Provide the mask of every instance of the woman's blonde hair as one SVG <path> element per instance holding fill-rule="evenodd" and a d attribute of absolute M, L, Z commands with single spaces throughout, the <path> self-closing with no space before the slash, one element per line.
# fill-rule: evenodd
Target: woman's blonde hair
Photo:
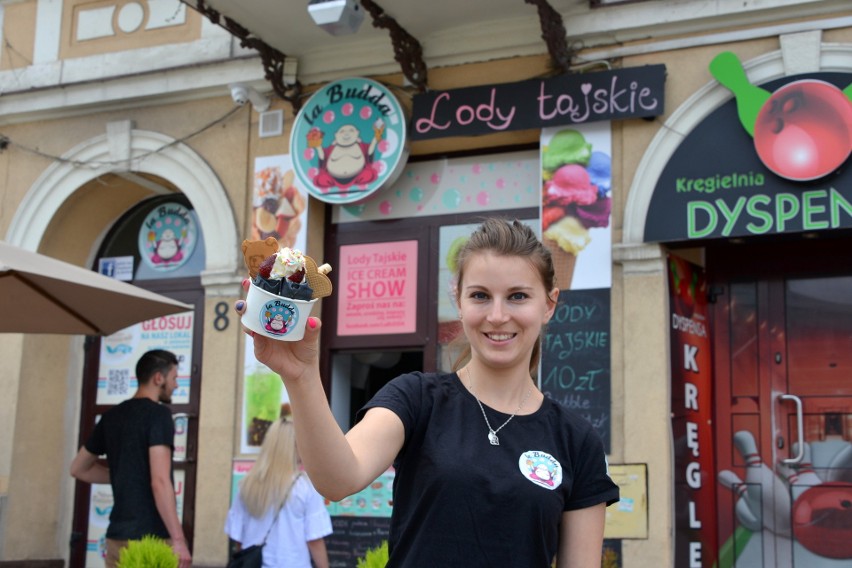
<path fill-rule="evenodd" d="M 549 295 L 555 284 L 555 273 L 551 253 L 541 242 L 530 227 L 517 220 L 509 221 L 499 218 L 488 218 L 475 230 L 459 251 L 456 260 L 457 271 L 455 296 L 459 302 L 463 284 L 465 269 L 471 257 L 486 253 L 491 253 L 498 256 L 511 256 L 523 258 L 529 262 L 532 268 L 539 276 L 544 287 L 545 293 Z M 536 376 L 541 353 L 541 333 L 531 353 L 529 368 L 531 378 Z M 465 343 L 461 348 L 461 352 L 454 362 L 453 371 L 459 370 L 470 358 L 471 352 L 469 344 Z M 460 334 L 457 338 L 463 340 L 464 335 Z"/>
<path fill-rule="evenodd" d="M 255 463 L 240 485 L 240 496 L 250 515 L 258 519 L 263 518 L 270 506 L 279 509 L 286 502 L 295 479 L 299 472 L 295 433 L 293 423 L 284 418 L 273 422 L 266 432 L 260 453 Z"/>

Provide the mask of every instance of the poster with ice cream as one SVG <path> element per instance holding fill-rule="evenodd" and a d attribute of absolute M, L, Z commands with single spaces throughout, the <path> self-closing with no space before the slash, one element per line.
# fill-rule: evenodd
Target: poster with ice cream
<path fill-rule="evenodd" d="M 561 290 L 601 289 L 611 287 L 611 135 L 609 122 L 544 129 L 541 136 L 542 240 L 552 253 L 556 271 L 557 285 Z"/>
<path fill-rule="evenodd" d="M 306 251 L 308 202 L 307 193 L 295 177 L 291 156 L 284 154 L 256 158 L 253 190 L 251 239 L 260 240 L 271 236 L 279 240 L 279 246 Z M 288 408 L 289 398 L 278 376 L 255 359 L 252 339 L 246 336 L 244 356 L 243 387 L 243 403 L 240 454 L 258 454 L 267 427 Z"/>
<path fill-rule="evenodd" d="M 272 423 L 280 417 L 291 413 L 288 394 L 279 376 L 254 358 L 254 347 L 252 338 L 246 335 L 244 367 L 243 399 L 240 454 L 258 454 L 267 430 Z"/>
<path fill-rule="evenodd" d="M 252 222 L 251 239 L 262 240 L 271 236 L 277 239 L 280 247 L 298 248 L 303 251 L 307 225 L 308 202 L 306 189 L 300 187 L 296 179 L 290 155 L 256 157 L 252 198 Z"/>

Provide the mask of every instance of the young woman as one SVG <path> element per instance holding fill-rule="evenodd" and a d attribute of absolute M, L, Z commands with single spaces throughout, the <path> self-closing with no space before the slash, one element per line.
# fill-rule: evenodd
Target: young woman
<path fill-rule="evenodd" d="M 559 568 L 600 567 L 606 505 L 618 500 L 618 487 L 609 479 L 602 443 L 587 421 L 543 395 L 535 384 L 542 331 L 554 313 L 558 297 L 550 254 L 530 228 L 521 223 L 489 218 L 472 235 L 458 256 L 457 299 L 459 314 L 469 347 L 451 373 L 408 373 L 391 381 L 358 413 L 358 423 L 344 435 L 333 418 L 319 377 L 317 340 L 321 323 L 310 317 L 303 341 L 286 343 L 254 336 L 255 357 L 282 376 L 290 397 L 297 436 L 305 466 L 320 493 L 335 501 L 363 489 L 391 465 L 395 467 L 394 501 L 389 542 L 391 567 L 550 567 L 555 557 Z M 236 303 L 237 312 L 244 310 L 244 302 Z"/>
<path fill-rule="evenodd" d="M 274 422 L 266 432 L 257 461 L 243 480 L 226 519 L 225 532 L 243 548 L 263 544 L 263 567 L 328 568 L 329 562 L 324 537 L 332 533 L 331 521 L 323 500 L 306 476 L 299 471 L 294 425 L 283 418 Z"/>

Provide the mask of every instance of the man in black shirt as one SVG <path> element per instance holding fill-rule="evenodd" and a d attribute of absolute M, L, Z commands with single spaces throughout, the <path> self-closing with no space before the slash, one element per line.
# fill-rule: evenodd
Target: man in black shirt
<path fill-rule="evenodd" d="M 172 477 L 172 461 L 174 426 L 170 410 L 161 403 L 170 403 L 172 394 L 177 386 L 177 373 L 178 361 L 173 353 L 163 350 L 153 350 L 144 354 L 137 363 L 136 372 L 138 387 L 134 396 L 105 412 L 91 436 L 81 448 L 71 464 L 71 475 L 82 482 L 105 484 L 110 483 L 113 491 L 114 503 L 106 535 L 107 543 L 106 567 L 114 568 L 119 558 L 120 550 L 127 546 L 127 542 L 151 535 L 165 539 L 169 542 L 179 559 L 180 568 L 191 566 L 191 557 L 177 513 L 175 493 Z M 104 467 L 97 457 L 106 454 L 108 467 Z"/>

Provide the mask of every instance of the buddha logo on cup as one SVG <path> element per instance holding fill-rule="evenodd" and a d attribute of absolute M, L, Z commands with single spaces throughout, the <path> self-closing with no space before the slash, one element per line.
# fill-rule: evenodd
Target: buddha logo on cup
<path fill-rule="evenodd" d="M 197 228 L 188 208 L 178 203 L 166 203 L 158 206 L 145 217 L 139 232 L 138 243 L 139 252 L 144 262 L 151 268 L 157 271 L 166 272 L 176 269 L 185 264 L 193 252 L 197 243 Z"/>
<path fill-rule="evenodd" d="M 291 132 L 290 147 L 296 175 L 314 197 L 328 203 L 345 204 L 363 200 L 380 188 L 392 183 L 401 172 L 408 154 L 407 145 L 406 122 L 402 108 L 391 92 L 379 83 L 368 79 L 354 78 L 335 82 L 320 90 L 311 97 L 297 117 Z"/>
<path fill-rule="evenodd" d="M 261 324 L 268 333 L 277 336 L 283 336 L 292 331 L 299 321 L 299 309 L 294 303 L 280 300 L 276 300 L 265 303 L 260 313 Z"/>

